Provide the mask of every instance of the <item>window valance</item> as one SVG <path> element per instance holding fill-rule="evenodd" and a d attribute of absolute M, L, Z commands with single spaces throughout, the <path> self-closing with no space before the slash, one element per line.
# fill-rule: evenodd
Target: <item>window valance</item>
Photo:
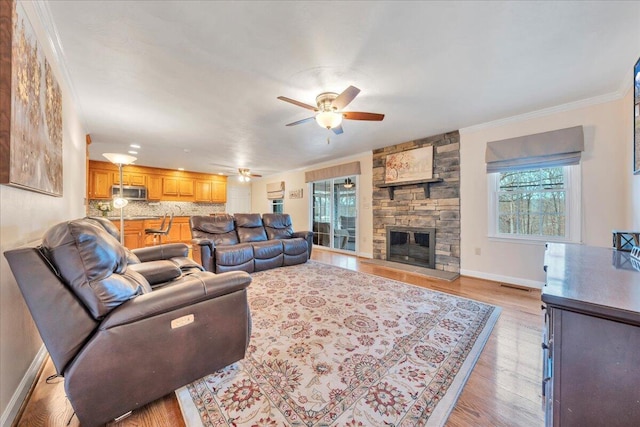
<path fill-rule="evenodd" d="M 305 183 L 325 180 L 338 177 L 341 177 L 361 174 L 360 161 L 348 163 L 343 164 L 320 169 L 305 172 Z"/>
<path fill-rule="evenodd" d="M 267 183 L 267 198 L 270 200 L 284 199 L 285 184 L 284 180 L 279 182 L 271 183 Z"/>
<path fill-rule="evenodd" d="M 536 134 L 496 141 L 488 142 L 486 148 L 485 158 L 487 166 L 487 173 L 521 170 L 573 165 L 578 164 L 581 158 L 581 154 L 584 149 L 584 135 L 582 126 L 573 127 Z"/>

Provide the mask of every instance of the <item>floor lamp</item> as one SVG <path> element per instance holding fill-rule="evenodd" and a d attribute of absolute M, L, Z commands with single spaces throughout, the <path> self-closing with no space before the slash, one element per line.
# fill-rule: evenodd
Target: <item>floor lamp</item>
<path fill-rule="evenodd" d="M 138 158 L 126 154 L 112 153 L 103 153 L 103 156 L 113 163 L 117 165 L 119 170 L 119 197 L 113 199 L 113 204 L 114 208 L 120 208 L 120 241 L 124 246 L 124 223 L 123 208 L 129 203 L 123 196 L 123 165 L 128 165 L 134 162 Z"/>

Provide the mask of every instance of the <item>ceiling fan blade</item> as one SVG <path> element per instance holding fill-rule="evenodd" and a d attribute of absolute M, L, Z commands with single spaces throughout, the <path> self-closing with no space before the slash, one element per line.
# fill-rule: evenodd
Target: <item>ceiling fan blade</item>
<path fill-rule="evenodd" d="M 315 119 L 315 117 L 307 117 L 309 118 L 302 119 L 291 123 L 285 125 L 287 126 L 292 126 L 304 123 Z"/>
<path fill-rule="evenodd" d="M 262 177 L 262 175 L 256 174 L 252 174 L 249 176 L 254 177 Z"/>
<path fill-rule="evenodd" d="M 373 113 L 363 112 L 342 112 L 344 119 L 353 120 L 379 121 L 382 121 L 384 117 L 384 114 Z"/>
<path fill-rule="evenodd" d="M 292 99 L 282 96 L 280 96 L 276 98 L 278 99 L 287 102 L 291 103 L 298 106 L 314 111 L 318 111 L 318 108 Z"/>
<path fill-rule="evenodd" d="M 359 93 L 361 90 L 353 86 L 350 86 L 342 92 L 338 97 L 333 100 L 332 105 L 333 109 L 341 110 L 349 104 Z"/>
<path fill-rule="evenodd" d="M 330 129 L 337 135 L 342 134 L 344 131 L 342 127 L 342 125 L 338 125 L 340 126 L 337 126 Z"/>

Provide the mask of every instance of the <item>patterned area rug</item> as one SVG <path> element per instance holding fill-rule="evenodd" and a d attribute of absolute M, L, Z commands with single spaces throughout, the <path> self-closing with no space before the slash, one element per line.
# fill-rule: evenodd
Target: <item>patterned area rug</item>
<path fill-rule="evenodd" d="M 349 427 L 428 426 L 444 424 L 499 315 L 498 307 L 367 274 L 311 261 L 305 264 L 254 273 L 249 290 L 249 299 L 253 320 L 251 343 L 245 359 L 176 391 L 188 427 L 213 426 L 342 426 Z"/>

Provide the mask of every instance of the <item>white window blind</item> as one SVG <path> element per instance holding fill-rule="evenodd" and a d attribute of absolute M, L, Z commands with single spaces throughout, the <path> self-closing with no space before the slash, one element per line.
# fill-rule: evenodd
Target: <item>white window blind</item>
<path fill-rule="evenodd" d="M 268 200 L 284 199 L 285 184 L 284 180 L 276 183 L 267 183 L 267 196 Z"/>
<path fill-rule="evenodd" d="M 561 129 L 542 133 L 495 141 L 487 143 L 485 156 L 487 173 L 502 172 L 521 170 L 529 170 L 546 167 L 553 167 L 575 165 L 580 162 L 581 154 L 584 149 L 584 137 L 582 125 L 569 128 Z"/>

